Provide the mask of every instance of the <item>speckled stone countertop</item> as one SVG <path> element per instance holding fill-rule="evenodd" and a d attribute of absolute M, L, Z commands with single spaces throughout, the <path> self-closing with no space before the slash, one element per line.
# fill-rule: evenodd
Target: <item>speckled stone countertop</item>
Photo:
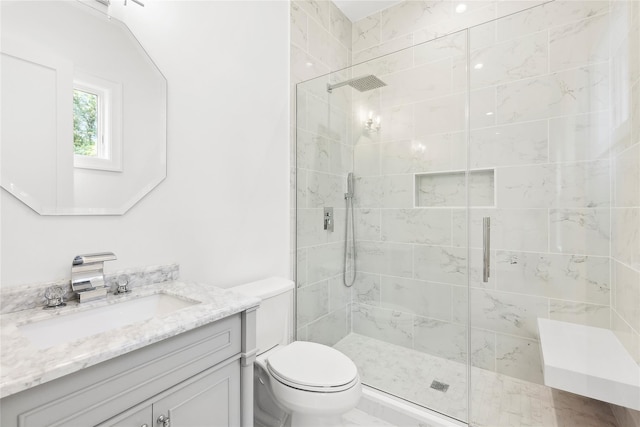
<path fill-rule="evenodd" d="M 0 315 L 0 398 L 8 396 L 146 346 L 245 310 L 258 305 L 260 300 L 213 286 L 181 281 L 169 281 L 135 288 L 131 293 L 119 295 L 108 294 L 107 299 L 82 303 L 68 302 L 66 307 L 53 310 L 42 310 L 41 307 Z M 75 313 L 160 293 L 199 303 L 163 315 L 77 340 L 44 349 L 38 349 L 19 331 L 18 327 L 30 323 L 41 321 L 57 316 Z"/>

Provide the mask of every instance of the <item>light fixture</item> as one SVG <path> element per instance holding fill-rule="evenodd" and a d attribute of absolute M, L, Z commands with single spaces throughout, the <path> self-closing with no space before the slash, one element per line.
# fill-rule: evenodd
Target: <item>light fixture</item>
<path fill-rule="evenodd" d="M 473 68 L 478 70 L 483 68 L 483 63 L 478 63 L 474 66 L 475 67 Z"/>
<path fill-rule="evenodd" d="M 369 113 L 367 117 L 364 116 L 364 113 L 361 113 L 361 119 L 363 122 L 364 129 L 369 132 L 376 132 L 380 130 L 381 126 L 381 119 L 379 115 L 374 118 L 373 111 L 369 111 Z"/>
<path fill-rule="evenodd" d="M 306 61 L 305 65 L 308 67 L 312 67 L 313 65 L 313 63 L 308 61 L 307 63 Z"/>
<path fill-rule="evenodd" d="M 463 3 L 461 3 L 457 5 L 455 9 L 456 13 L 464 13 L 467 9 L 467 5 Z"/>
<path fill-rule="evenodd" d="M 487 112 L 486 115 L 489 116 L 493 115 L 495 113 L 491 112 Z"/>

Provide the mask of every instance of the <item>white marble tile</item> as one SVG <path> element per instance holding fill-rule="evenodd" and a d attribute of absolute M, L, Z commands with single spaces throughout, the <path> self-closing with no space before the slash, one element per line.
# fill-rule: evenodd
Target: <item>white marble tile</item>
<path fill-rule="evenodd" d="M 549 29 L 549 61 L 550 71 L 556 71 L 585 65 L 589 63 L 609 60 L 609 14 L 605 13 L 583 20 Z"/>
<path fill-rule="evenodd" d="M 358 241 L 356 250 L 358 254 L 358 270 L 370 273 L 374 273 L 402 277 L 412 277 L 413 272 L 412 259 L 412 245 L 408 244 L 403 244 L 383 242 Z"/>
<path fill-rule="evenodd" d="M 543 377 L 540 356 L 539 345 L 537 341 L 497 334 L 496 349 L 496 372 L 539 384 L 543 384 Z"/>
<path fill-rule="evenodd" d="M 323 172 L 328 172 L 329 168 L 329 141 L 324 137 L 299 129 L 298 128 L 296 138 L 296 147 L 297 161 L 296 166 L 299 168 Z"/>
<path fill-rule="evenodd" d="M 499 40 L 505 40 L 514 38 L 553 27 L 581 20 L 586 18 L 608 12 L 609 2 L 605 0 L 601 1 L 582 1 L 560 0 L 514 14 L 500 19 L 498 22 L 497 32 Z M 518 2 L 513 2 L 519 8 Z"/>
<path fill-rule="evenodd" d="M 462 325 L 416 316 L 414 325 L 415 331 L 414 341 L 415 341 L 414 347 L 416 350 L 457 362 L 462 363 L 466 362 L 468 354 L 467 345 L 467 334 L 466 327 Z"/>
<path fill-rule="evenodd" d="M 538 317 L 548 318 L 548 300 L 543 297 L 472 288 L 470 292 L 471 298 L 471 324 L 475 327 L 515 336 L 533 339 L 538 337 L 537 322 Z M 453 309 L 453 320 L 457 322 L 466 318 L 466 305 L 454 302 Z"/>
<path fill-rule="evenodd" d="M 323 280 L 323 281 L 299 288 L 297 294 L 297 302 L 298 306 L 297 315 L 297 321 L 299 326 L 306 325 L 329 313 L 329 289 L 327 280 Z"/>
<path fill-rule="evenodd" d="M 509 208 L 541 208 L 558 207 L 562 208 L 601 207 L 607 207 L 610 203 L 610 191 L 609 160 L 562 164 L 521 166 L 498 169 L 497 193 L 498 207 Z"/>
<path fill-rule="evenodd" d="M 495 333 L 478 329 L 471 329 L 471 353 L 470 358 L 472 366 L 475 367 L 485 369 L 491 371 L 495 371 L 495 359 L 496 337 Z"/>
<path fill-rule="evenodd" d="M 380 288 L 381 307 L 410 314 L 446 321 L 451 321 L 451 286 L 449 285 L 396 277 L 382 276 Z"/>
<path fill-rule="evenodd" d="M 322 25 L 323 27 L 328 29 L 330 26 L 330 2 L 323 0 L 295 0 L 294 2 L 299 8 L 303 10 L 312 18 L 318 23 Z"/>
<path fill-rule="evenodd" d="M 640 206 L 640 143 L 626 150 L 615 158 L 614 174 L 615 192 L 614 206 L 619 207 L 636 207 Z"/>
<path fill-rule="evenodd" d="M 611 327 L 617 337 L 638 364 L 640 361 L 640 333 L 632 329 L 626 321 L 621 317 L 617 311 L 612 310 Z"/>
<path fill-rule="evenodd" d="M 340 309 L 345 309 L 351 302 L 351 287 L 344 286 L 344 275 L 340 274 L 329 279 L 329 310 L 333 312 Z"/>
<path fill-rule="evenodd" d="M 548 219 L 547 209 L 474 209 L 470 211 L 469 245 L 473 248 L 482 248 L 482 218 L 488 215 L 491 219 L 491 248 L 495 250 L 517 250 L 543 252 L 547 251 Z M 453 212 L 453 238 L 454 246 L 467 247 L 467 227 L 466 212 Z"/>
<path fill-rule="evenodd" d="M 345 179 L 341 176 L 319 172 L 309 171 L 307 174 L 307 185 L 306 190 L 307 206 L 310 208 L 319 208 L 327 206 L 331 207 L 342 206 L 344 203 Z"/>
<path fill-rule="evenodd" d="M 419 65 L 447 58 L 466 56 L 466 32 L 460 32 L 445 36 L 425 43 L 417 44 L 413 49 L 413 53 L 415 64 Z"/>
<path fill-rule="evenodd" d="M 615 303 L 613 307 L 624 320 L 634 329 L 640 333 L 640 272 L 630 268 L 614 260 L 614 265 L 612 270 L 614 283 Z"/>
<path fill-rule="evenodd" d="M 550 299 L 549 316 L 550 319 L 574 323 L 603 328 L 609 328 L 610 324 L 610 307 L 607 305 L 599 305 L 576 302 Z"/>
<path fill-rule="evenodd" d="M 353 72 L 354 76 L 359 76 L 373 74 L 389 85 L 387 76 L 392 73 L 396 73 L 411 68 L 414 64 L 412 48 L 405 48 L 398 51 L 384 54 L 368 60 L 353 67 Z"/>
<path fill-rule="evenodd" d="M 342 268 L 344 243 L 330 243 L 324 245 L 309 247 L 307 253 L 307 279 L 308 283 L 315 283 L 333 277 L 342 273 Z"/>
<path fill-rule="evenodd" d="M 380 110 L 381 126 L 378 137 L 380 142 L 384 142 L 404 140 L 412 138 L 413 134 L 414 120 L 414 110 L 413 105 L 403 105 Z"/>
<path fill-rule="evenodd" d="M 611 148 L 609 138 L 610 129 L 609 112 L 600 112 L 596 113 L 566 116 L 549 120 L 549 156 L 551 162 L 565 162 L 608 158 Z"/>
<path fill-rule="evenodd" d="M 496 87 L 489 87 L 471 91 L 469 105 L 470 109 L 469 114 L 469 123 L 470 129 L 474 129 L 495 126 L 497 113 L 496 96 Z"/>
<path fill-rule="evenodd" d="M 330 140 L 328 141 L 329 153 L 329 172 L 338 175 L 345 175 L 349 172 L 353 171 L 353 147 L 350 145 L 336 141 Z"/>
<path fill-rule="evenodd" d="M 610 214 L 609 209 L 550 209 L 549 213 L 550 219 L 550 251 L 554 252 L 608 256 L 610 243 Z"/>
<path fill-rule="evenodd" d="M 343 308 L 331 312 L 323 316 L 311 323 L 307 325 L 307 333 L 306 340 L 330 346 L 332 346 L 345 337 L 350 332 L 347 321 L 346 310 L 349 308 Z"/>
<path fill-rule="evenodd" d="M 302 9 L 298 3 L 294 2 L 290 2 L 290 39 L 291 43 L 296 45 L 306 51 L 307 43 L 307 13 Z"/>
<path fill-rule="evenodd" d="M 380 13 L 375 13 L 353 23 L 352 30 L 352 48 L 354 52 L 360 51 L 378 45 L 380 42 Z"/>
<path fill-rule="evenodd" d="M 422 136 L 432 134 L 460 131 L 465 130 L 465 105 L 466 103 L 464 94 L 460 93 L 439 98 L 432 99 L 415 104 L 415 135 Z"/>
<path fill-rule="evenodd" d="M 429 172 L 462 169 L 466 166 L 465 132 L 460 132 L 428 135 L 394 142 L 387 142 L 382 145 L 381 168 L 383 174 L 415 173 L 420 172 Z"/>
<path fill-rule="evenodd" d="M 374 306 L 380 306 L 380 294 L 381 278 L 379 274 L 372 274 L 358 271 L 356 277 L 353 287 L 353 297 L 354 303 L 359 303 Z"/>
<path fill-rule="evenodd" d="M 329 66 L 318 61 L 304 50 L 294 45 L 290 45 L 290 78 L 291 82 L 296 83 L 304 81 L 326 74 L 330 72 Z"/>
<path fill-rule="evenodd" d="M 355 190 L 355 206 L 367 209 L 372 207 L 399 208 L 407 208 L 413 206 L 412 192 L 413 188 L 411 180 L 412 175 L 402 175 L 378 177 L 374 176 L 371 177 L 356 175 Z M 345 192 L 342 190 L 340 196 Z M 343 205 L 343 202 L 336 205 Z"/>
<path fill-rule="evenodd" d="M 416 205 L 426 207 L 462 207 L 467 205 L 467 180 L 465 172 L 446 172 L 442 173 L 425 174 L 416 176 Z M 495 205 L 495 180 L 493 170 L 478 170 L 470 172 L 468 179 L 468 199 L 471 206 L 484 207 L 490 207 Z"/>
<path fill-rule="evenodd" d="M 358 144 L 353 147 L 354 155 L 354 173 L 360 176 L 376 176 L 380 175 L 380 158 L 381 144 Z"/>
<path fill-rule="evenodd" d="M 346 143 L 348 141 L 347 134 L 348 118 L 346 113 L 339 109 L 309 94 L 306 98 L 307 118 L 306 129 L 311 132 L 318 135 L 324 136 L 333 140 Z"/>
<path fill-rule="evenodd" d="M 428 246 L 416 245 L 414 248 L 414 277 L 418 279 L 434 282 L 463 285 L 467 283 L 467 261 L 466 250 L 462 248 Z"/>
<path fill-rule="evenodd" d="M 414 176 L 410 174 L 403 175 L 383 176 L 381 180 L 382 187 L 381 188 L 382 192 L 381 207 L 388 208 L 411 208 L 414 204 Z"/>
<path fill-rule="evenodd" d="M 381 18 L 381 40 L 384 41 L 390 40 L 426 27 L 430 27 L 434 28 L 434 34 L 441 30 L 442 26 L 450 22 L 452 15 L 452 8 L 450 2 L 424 1 L 409 1 L 400 3 L 382 11 Z"/>
<path fill-rule="evenodd" d="M 308 283 L 307 278 L 307 248 L 299 248 L 296 252 L 296 273 L 295 280 L 298 287 L 304 286 Z"/>
<path fill-rule="evenodd" d="M 354 203 L 356 207 L 369 209 L 381 207 L 383 198 L 382 189 L 383 177 L 369 177 L 355 176 L 355 182 Z"/>
<path fill-rule="evenodd" d="M 640 208 L 612 208 L 612 239 L 611 243 L 612 257 L 640 271 Z"/>
<path fill-rule="evenodd" d="M 380 209 L 357 209 L 356 207 L 355 214 L 357 239 L 366 240 L 381 240 L 381 224 Z"/>
<path fill-rule="evenodd" d="M 352 24 L 348 17 L 332 2 L 328 2 L 330 11 L 330 31 L 333 37 L 334 37 L 350 50 L 352 47 Z"/>
<path fill-rule="evenodd" d="M 324 214 L 322 208 L 318 208 L 314 209 L 298 209 L 297 214 L 297 224 L 296 228 L 297 244 L 298 247 L 303 247 L 314 246 L 328 242 L 328 231 L 324 230 Z"/>
<path fill-rule="evenodd" d="M 358 51 L 354 50 L 352 57 L 352 62 L 354 65 L 363 63 L 372 59 L 380 57 L 389 54 L 393 54 L 403 49 L 410 48 L 413 44 L 414 39 L 412 34 L 407 34 L 407 35 L 388 41 L 379 44 L 370 48 Z"/>
<path fill-rule="evenodd" d="M 349 50 L 336 39 L 330 32 L 315 21 L 310 19 L 308 22 L 308 51 L 310 55 L 329 67 L 332 70 L 339 70 L 350 65 Z"/>
<path fill-rule="evenodd" d="M 307 208 L 307 196 L 308 192 L 307 181 L 307 171 L 303 170 L 295 170 L 293 173 L 295 174 L 296 196 L 296 208 Z"/>
<path fill-rule="evenodd" d="M 344 422 L 345 427 L 357 427 L 355 426 L 370 427 L 381 426 L 394 427 L 394 425 L 379 418 L 372 416 L 365 412 L 358 409 L 353 409 L 342 416 L 343 424 Z"/>
<path fill-rule="evenodd" d="M 472 168 L 524 165 L 542 163 L 547 163 L 548 143 L 548 129 L 547 120 L 530 122 L 472 130 L 470 136 L 470 164 Z"/>
<path fill-rule="evenodd" d="M 450 60 L 446 59 L 440 61 L 432 62 L 412 68 L 385 75 L 383 81 L 388 84 L 381 89 L 381 105 L 383 109 L 389 108 L 393 106 L 413 103 L 429 99 L 440 97 L 451 93 L 451 75 L 452 69 Z"/>
<path fill-rule="evenodd" d="M 548 297 L 558 299 L 587 302 L 597 304 L 608 304 L 610 299 L 609 261 L 608 257 L 592 257 L 573 255 L 561 255 L 521 252 L 498 251 L 495 261 L 497 273 L 497 289 L 508 292 Z"/>
<path fill-rule="evenodd" d="M 451 245 L 451 211 L 447 209 L 385 209 L 381 211 L 381 237 L 382 241 L 405 243 L 417 243 L 435 245 Z"/>
<path fill-rule="evenodd" d="M 498 123 L 508 123 L 541 119 L 565 115 L 585 113 L 607 109 L 609 105 L 609 72 L 607 63 L 601 63 L 559 72 L 544 76 L 532 78 L 498 86 L 497 91 L 497 117 Z"/>
<path fill-rule="evenodd" d="M 541 31 L 520 38 L 481 49 L 471 53 L 470 62 L 470 70 L 471 88 L 476 89 L 480 88 L 536 76 L 540 76 L 548 72 L 548 48 L 547 31 Z"/>
<path fill-rule="evenodd" d="M 408 314 L 366 305 L 357 304 L 353 306 L 353 332 L 390 343 L 406 347 L 412 347 L 413 341 L 413 316 Z"/>

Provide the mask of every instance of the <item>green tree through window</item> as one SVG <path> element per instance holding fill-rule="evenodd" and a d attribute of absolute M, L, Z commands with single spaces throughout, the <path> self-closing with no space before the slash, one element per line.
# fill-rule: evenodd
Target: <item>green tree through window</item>
<path fill-rule="evenodd" d="M 97 156 L 98 120 L 98 96 L 94 94 L 75 89 L 73 92 L 73 117 L 74 139 L 74 153 L 78 155 L 93 156 Z"/>

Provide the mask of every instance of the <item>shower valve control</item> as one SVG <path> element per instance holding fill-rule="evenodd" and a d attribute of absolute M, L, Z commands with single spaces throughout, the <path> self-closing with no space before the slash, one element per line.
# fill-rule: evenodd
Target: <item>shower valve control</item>
<path fill-rule="evenodd" d="M 334 231 L 333 208 L 331 207 L 325 207 L 324 210 L 324 230 L 326 230 L 332 232 Z"/>

